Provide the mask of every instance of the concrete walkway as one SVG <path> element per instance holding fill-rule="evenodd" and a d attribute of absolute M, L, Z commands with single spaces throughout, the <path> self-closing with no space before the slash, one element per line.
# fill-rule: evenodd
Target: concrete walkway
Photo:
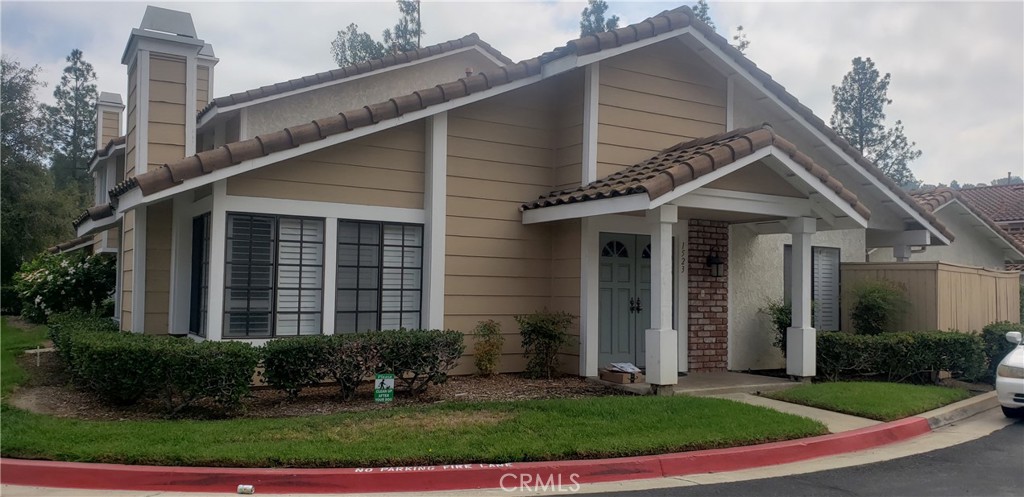
<path fill-rule="evenodd" d="M 677 395 L 690 395 L 707 396 L 734 393 L 751 393 L 773 391 L 787 389 L 801 384 L 787 379 L 767 376 L 734 372 L 698 372 L 679 377 L 677 384 L 672 387 L 672 394 Z M 639 395 L 648 395 L 652 393 L 652 386 L 646 383 L 626 384 L 620 384 L 603 381 L 595 377 L 588 377 L 589 381 L 605 385 Z"/>
<path fill-rule="evenodd" d="M 863 428 L 879 424 L 879 421 L 859 417 L 772 399 L 746 393 L 729 393 L 731 394 L 714 395 L 713 397 L 721 398 L 774 409 L 775 410 L 816 420 L 826 425 L 831 433 L 836 433 Z"/>

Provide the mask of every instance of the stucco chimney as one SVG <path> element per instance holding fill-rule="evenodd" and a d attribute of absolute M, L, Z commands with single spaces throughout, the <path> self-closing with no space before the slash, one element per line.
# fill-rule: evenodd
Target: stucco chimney
<path fill-rule="evenodd" d="M 121 135 L 121 126 L 122 112 L 125 107 L 120 94 L 107 92 L 101 92 L 96 105 L 96 117 L 97 121 L 96 130 L 96 149 L 102 149 L 107 143 Z"/>
<path fill-rule="evenodd" d="M 126 166 L 124 174 L 128 177 L 143 173 L 165 163 L 169 163 L 195 153 L 195 117 L 199 98 L 198 86 L 200 58 L 209 58 L 201 53 L 207 45 L 197 35 L 190 13 L 148 6 L 139 28 L 133 29 L 122 57 L 122 62 L 128 69 Z"/>

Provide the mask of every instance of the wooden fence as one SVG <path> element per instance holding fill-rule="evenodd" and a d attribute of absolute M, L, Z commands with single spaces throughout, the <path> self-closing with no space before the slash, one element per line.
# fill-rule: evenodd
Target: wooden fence
<path fill-rule="evenodd" d="M 888 263 L 841 263 L 841 299 L 842 329 L 852 331 L 849 315 L 854 302 L 851 290 L 859 283 L 870 280 L 889 280 L 903 287 L 911 305 L 894 331 L 944 330 L 979 331 L 987 324 L 998 321 L 1020 322 L 1020 281 L 1018 272 L 1002 271 L 938 262 L 892 262 Z"/>

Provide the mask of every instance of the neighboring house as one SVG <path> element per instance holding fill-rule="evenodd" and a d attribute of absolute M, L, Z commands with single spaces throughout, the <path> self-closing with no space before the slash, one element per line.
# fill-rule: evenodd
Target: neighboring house
<path fill-rule="evenodd" d="M 935 261 L 1000 270 L 1024 263 L 1024 192 L 1023 185 L 1014 185 L 966 189 L 959 191 L 944 187 L 912 193 L 912 197 L 933 214 L 956 236 L 956 240 L 947 246 L 911 248 L 905 255 L 908 261 Z M 887 262 L 896 260 L 892 248 L 879 248 L 869 253 L 869 262 Z M 999 217 L 1003 222 L 997 222 L 993 217 Z M 1015 227 L 1018 231 L 1010 232 Z"/>
<path fill-rule="evenodd" d="M 682 7 L 614 31 L 580 38 L 543 55 L 512 64 L 474 37 L 358 65 L 354 76 L 341 69 L 213 101 L 203 112 L 214 81 L 212 50 L 196 36 L 189 14 L 149 7 L 140 28 L 133 30 L 122 60 L 129 74 L 123 178 L 109 191 L 109 204 L 95 207 L 76 223 L 80 236 L 120 227 L 119 318 L 122 329 L 157 334 L 186 334 L 196 340 L 247 340 L 255 344 L 276 337 L 398 328 L 448 328 L 469 332 L 480 320 L 497 319 L 507 334 L 516 334 L 514 316 L 547 308 L 577 314 L 579 344 L 566 349 L 562 363 L 570 372 L 593 377 L 609 361 L 628 361 L 643 366 L 652 385 L 675 385 L 678 372 L 780 367 L 797 376 L 814 376 L 814 330 L 811 326 L 812 267 L 831 275 L 831 261 L 863 261 L 869 248 L 949 245 L 954 236 L 928 211 L 901 190 L 760 69 Z M 767 299 L 783 297 L 784 248 L 787 244 L 794 318 L 788 341 L 788 365 L 771 345 L 771 332 L 757 311 Z M 504 371 L 522 370 L 521 352 L 513 338 L 501 364 Z M 812 265 L 815 253 L 829 254 Z"/>

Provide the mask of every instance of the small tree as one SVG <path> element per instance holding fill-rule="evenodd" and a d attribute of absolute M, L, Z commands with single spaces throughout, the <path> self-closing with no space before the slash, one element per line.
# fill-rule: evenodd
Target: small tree
<path fill-rule="evenodd" d="M 474 331 L 475 341 L 474 349 L 475 363 L 478 370 L 481 375 L 489 376 L 496 373 L 498 367 L 504 340 L 499 322 L 491 320 L 479 322 Z"/>
<path fill-rule="evenodd" d="M 606 18 L 606 13 L 609 7 L 605 0 L 588 0 L 588 6 L 584 8 L 581 13 L 580 28 L 580 35 L 585 36 L 602 32 L 611 31 L 618 28 L 619 18 L 616 14 Z"/>
<path fill-rule="evenodd" d="M 67 65 L 64 69 L 60 81 L 53 92 L 55 106 L 43 105 L 48 130 L 47 134 L 48 146 L 52 153 L 51 164 L 57 187 L 62 188 L 74 185 L 82 195 L 88 194 L 92 187 L 87 170 L 89 159 L 94 149 L 96 118 L 95 104 L 97 100 L 96 75 L 92 65 L 84 60 L 82 50 L 74 49 L 66 58 Z"/>
<path fill-rule="evenodd" d="M 575 317 L 565 312 L 553 312 L 545 310 L 526 315 L 516 315 L 515 319 L 519 325 L 524 356 L 528 358 L 526 369 L 527 375 L 533 377 L 545 377 L 550 380 L 557 373 L 558 363 L 558 354 L 562 346 L 569 344 L 570 338 L 568 331 Z"/>
<path fill-rule="evenodd" d="M 854 330 L 861 334 L 876 335 L 883 332 L 896 331 L 891 329 L 896 324 L 906 311 L 909 305 L 904 289 L 896 283 L 886 280 L 864 281 L 853 287 L 853 298 L 854 302 L 850 316 Z"/>

